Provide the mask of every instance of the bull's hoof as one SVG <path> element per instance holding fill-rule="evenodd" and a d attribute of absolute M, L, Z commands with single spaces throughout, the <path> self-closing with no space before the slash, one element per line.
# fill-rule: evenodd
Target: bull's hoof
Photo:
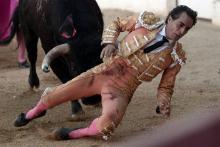
<path fill-rule="evenodd" d="M 71 108 L 72 114 L 76 114 L 81 112 L 82 110 L 83 112 L 81 104 L 76 100 L 77 101 L 71 101 Z"/>
<path fill-rule="evenodd" d="M 24 113 L 20 113 L 22 114 L 19 114 L 14 123 L 15 128 L 16 127 L 19 127 L 27 125 L 31 120 L 34 120 L 32 119 L 26 119 L 26 114 Z M 34 119 L 44 116 L 46 114 L 46 110 L 42 112 L 39 114 L 40 115 L 35 118 Z"/>
<path fill-rule="evenodd" d="M 30 75 L 28 80 L 29 84 L 32 89 L 35 87 L 35 88 L 39 88 L 40 83 L 39 80 L 38 76 L 37 75 L 33 76 Z"/>
<path fill-rule="evenodd" d="M 82 110 L 76 113 L 73 113 L 71 116 L 71 120 L 74 121 L 78 121 L 86 119 L 85 118 L 85 112 Z"/>

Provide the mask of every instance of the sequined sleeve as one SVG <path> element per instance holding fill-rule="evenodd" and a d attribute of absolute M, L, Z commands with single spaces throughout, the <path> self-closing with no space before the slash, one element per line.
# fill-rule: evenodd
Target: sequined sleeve
<path fill-rule="evenodd" d="M 164 70 L 158 89 L 157 98 L 158 105 L 160 108 L 161 113 L 169 116 L 170 114 L 170 104 L 172 95 L 174 90 L 173 90 L 174 88 L 176 77 L 179 72 L 181 68 L 181 66 L 180 64 L 176 64 L 175 66 L 170 68 L 170 67 Z"/>
<path fill-rule="evenodd" d="M 129 32 L 135 29 L 135 26 L 137 18 L 134 16 L 130 16 L 124 19 L 117 18 L 117 20 L 113 21 L 111 24 L 106 27 L 103 33 L 102 40 L 102 44 L 106 44 L 110 43 L 115 44 L 116 41 L 120 33 L 125 31 L 129 31 Z"/>

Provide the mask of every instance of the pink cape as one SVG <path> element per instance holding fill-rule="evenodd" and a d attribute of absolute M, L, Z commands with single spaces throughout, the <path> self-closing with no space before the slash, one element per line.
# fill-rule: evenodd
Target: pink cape
<path fill-rule="evenodd" d="M 7 38 L 9 36 L 11 29 L 11 25 L 10 21 L 12 17 L 16 7 L 17 7 L 18 3 L 18 0 L 0 0 L 0 40 Z"/>

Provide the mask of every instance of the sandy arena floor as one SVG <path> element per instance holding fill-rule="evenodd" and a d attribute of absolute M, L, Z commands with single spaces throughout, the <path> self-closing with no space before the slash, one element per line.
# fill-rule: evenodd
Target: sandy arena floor
<path fill-rule="evenodd" d="M 127 138 L 146 131 L 149 136 L 153 133 L 154 129 L 160 126 L 166 122 L 172 121 L 172 119 L 179 119 L 193 112 L 198 111 L 202 113 L 206 113 L 214 111 L 220 108 L 220 47 L 220 27 L 214 26 L 210 22 L 198 21 L 197 25 L 181 40 L 188 55 L 187 64 L 183 67 L 181 72 L 178 76 L 172 103 L 172 114 L 170 119 L 165 119 L 155 113 L 156 99 L 156 90 L 160 79 L 160 75 L 150 83 L 145 83 L 140 86 L 136 92 L 128 108 L 125 116 L 121 124 L 116 131 L 112 139 L 108 142 L 98 139 L 92 138 L 88 138 L 66 141 L 53 141 L 42 138 L 37 130 L 38 127 L 47 128 L 50 130 L 61 127 L 67 127 L 84 126 L 88 124 L 92 119 L 100 114 L 100 108 L 85 108 L 86 114 L 85 120 L 81 121 L 72 121 L 70 118 L 70 103 L 64 104 L 48 111 L 47 116 L 34 121 L 25 127 L 16 129 L 13 125 L 14 120 L 19 113 L 28 109 L 36 104 L 43 90 L 48 86 L 52 86 L 60 84 L 60 83 L 51 71 L 49 74 L 41 72 L 40 65 L 44 54 L 41 48 L 39 52 L 37 67 L 37 71 L 41 82 L 40 88 L 34 91 L 30 90 L 27 81 L 29 69 L 19 69 L 17 66 L 17 52 L 15 39 L 10 45 L 0 48 L 0 121 L 0 146 L 5 147 L 19 147 L 40 147 L 51 146 L 55 147 L 66 146 L 89 147 L 122 146 L 119 142 L 126 142 Z M 105 22 L 107 23 L 118 15 L 125 17 L 133 13 L 130 12 L 115 10 L 105 10 L 104 13 Z"/>

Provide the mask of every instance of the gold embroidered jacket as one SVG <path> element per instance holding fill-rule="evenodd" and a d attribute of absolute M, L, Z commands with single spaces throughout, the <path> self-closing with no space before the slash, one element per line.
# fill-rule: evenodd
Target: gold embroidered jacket
<path fill-rule="evenodd" d="M 109 26 L 107 26 L 103 33 L 102 44 L 106 44 L 110 43 L 115 44 L 118 37 L 121 32 L 127 31 L 129 32 L 119 44 L 118 46 L 117 55 L 125 58 L 132 67 L 138 71 L 137 79 L 140 81 L 151 81 L 155 77 L 161 72 L 163 72 L 161 80 L 158 88 L 158 92 L 157 97 L 158 105 L 162 107 L 170 107 L 170 103 L 173 92 L 176 76 L 180 70 L 182 64 L 185 63 L 186 58 L 185 57 L 185 53 L 182 48 L 181 44 L 177 42 L 172 45 L 172 46 L 165 49 L 157 53 L 144 53 L 143 50 L 146 46 L 148 44 L 153 40 L 154 40 L 157 34 L 161 30 L 161 26 L 163 26 L 163 22 L 158 19 L 153 13 L 143 12 L 137 19 L 135 16 L 131 16 L 125 19 L 121 20 L 118 18 L 117 20 L 112 22 Z"/>

